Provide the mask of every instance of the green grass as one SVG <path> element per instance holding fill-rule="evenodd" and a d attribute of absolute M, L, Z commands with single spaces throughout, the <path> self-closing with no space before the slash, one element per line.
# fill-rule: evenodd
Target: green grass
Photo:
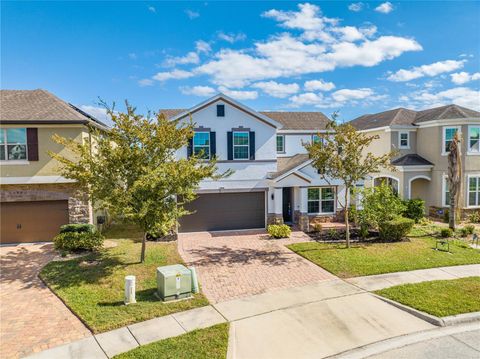
<path fill-rule="evenodd" d="M 156 290 L 156 268 L 160 266 L 179 263 L 183 263 L 177 251 L 176 243 L 163 243 L 147 242 L 146 259 L 145 263 L 139 263 L 141 242 L 141 233 L 133 227 L 122 226 L 113 228 L 105 234 L 107 239 L 118 243 L 117 247 L 106 249 L 75 260 L 49 262 L 41 271 L 41 277 L 49 286 L 66 304 L 80 318 L 96 333 L 106 331 L 133 323 L 201 306 L 208 305 L 208 300 L 201 294 L 196 294 L 193 299 L 167 303 L 160 302 L 154 294 Z M 136 304 L 123 305 L 125 275 L 136 275 Z M 92 265 L 81 265 L 86 261 L 97 261 Z"/>
<path fill-rule="evenodd" d="M 377 294 L 438 317 L 442 317 L 447 316 L 480 311 L 480 277 L 469 277 L 452 280 L 440 280 L 411 284 L 401 285 L 377 291 Z"/>
<path fill-rule="evenodd" d="M 173 359 L 223 359 L 226 357 L 228 344 L 228 324 L 226 323 L 203 329 L 196 330 L 173 338 L 167 339 L 140 347 L 114 357 L 114 359 L 148 359 L 152 358 Z"/>
<path fill-rule="evenodd" d="M 292 244 L 288 246 L 291 250 L 338 276 L 344 278 L 429 268 L 480 263 L 480 250 L 471 248 L 463 241 L 450 241 L 450 253 L 434 250 L 436 241 L 432 236 L 424 238 L 410 238 L 410 241 L 392 243 L 352 244 L 351 249 L 346 249 L 344 243 L 340 244 L 309 242 Z"/>

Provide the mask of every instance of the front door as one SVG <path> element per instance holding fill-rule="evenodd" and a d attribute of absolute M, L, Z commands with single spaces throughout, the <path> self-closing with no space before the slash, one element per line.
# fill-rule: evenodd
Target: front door
<path fill-rule="evenodd" d="M 283 203 L 283 217 L 284 223 L 291 223 L 292 221 L 293 212 L 292 193 L 292 188 L 290 187 L 284 187 L 282 191 Z"/>

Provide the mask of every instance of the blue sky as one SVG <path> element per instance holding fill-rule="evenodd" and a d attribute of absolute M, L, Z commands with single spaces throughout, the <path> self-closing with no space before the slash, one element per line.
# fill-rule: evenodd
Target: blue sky
<path fill-rule="evenodd" d="M 1 1 L 1 87 L 5 89 L 28 89 L 43 88 L 101 118 L 102 110 L 98 105 L 98 97 L 121 104 L 126 98 L 142 112 L 164 108 L 188 108 L 221 91 L 257 110 L 321 111 L 328 115 L 338 110 L 343 120 L 400 106 L 420 109 L 454 102 L 480 111 L 480 2 L 443 1 L 413 2 L 404 1 L 380 2 L 337 1 L 307 2 L 274 1 L 222 2 L 216 1 L 178 2 L 43 2 Z"/>

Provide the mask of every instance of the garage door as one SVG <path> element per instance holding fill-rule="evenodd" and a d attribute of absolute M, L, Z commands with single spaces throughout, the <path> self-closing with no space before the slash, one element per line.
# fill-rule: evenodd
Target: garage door
<path fill-rule="evenodd" d="M 36 242 L 43 241 L 51 241 L 54 236 L 58 234 L 60 226 L 68 223 L 68 201 L 39 201 L 37 202 L 29 202 L 1 203 L 1 222 L 0 243 L 7 243 Z"/>
<path fill-rule="evenodd" d="M 186 208 L 191 211 L 196 211 L 195 213 L 181 218 L 179 232 L 207 231 L 240 229 L 265 228 L 265 192 L 249 192 L 247 193 L 200 194 L 197 199 L 187 205 Z"/>

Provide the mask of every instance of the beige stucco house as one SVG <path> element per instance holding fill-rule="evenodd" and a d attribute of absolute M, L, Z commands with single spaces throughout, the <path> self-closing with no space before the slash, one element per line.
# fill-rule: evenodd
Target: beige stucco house
<path fill-rule="evenodd" d="M 44 90 L 0 90 L 1 103 L 0 112 L 0 181 L 1 227 L 0 239 L 1 243 L 44 241 L 51 240 L 58 231 L 60 225 L 68 223 L 93 223 L 92 208 L 85 196 L 76 189 L 75 182 L 60 176 L 58 163 L 49 156 L 48 152 L 66 153 L 65 148 L 51 140 L 54 134 L 80 141 L 90 141 L 91 128 L 106 129 L 106 125 L 72 105 Z"/>
<path fill-rule="evenodd" d="M 386 171 L 372 175 L 371 181 L 373 185 L 382 181 L 386 181 L 394 187 L 402 198 L 420 198 L 425 200 L 430 216 L 443 217 L 449 203 L 448 185 L 446 180 L 448 167 L 448 148 L 456 132 L 461 135 L 461 145 L 463 174 L 460 204 L 464 214 L 476 210 L 480 210 L 480 112 L 455 105 L 449 105 L 421 111 L 416 111 L 400 108 L 379 113 L 362 116 L 350 122 L 355 127 L 360 131 L 374 135 L 378 135 L 379 139 L 373 142 L 369 151 L 378 154 L 382 154 L 392 150 L 398 150 L 398 156 L 391 162 L 396 167 L 396 172 Z"/>

